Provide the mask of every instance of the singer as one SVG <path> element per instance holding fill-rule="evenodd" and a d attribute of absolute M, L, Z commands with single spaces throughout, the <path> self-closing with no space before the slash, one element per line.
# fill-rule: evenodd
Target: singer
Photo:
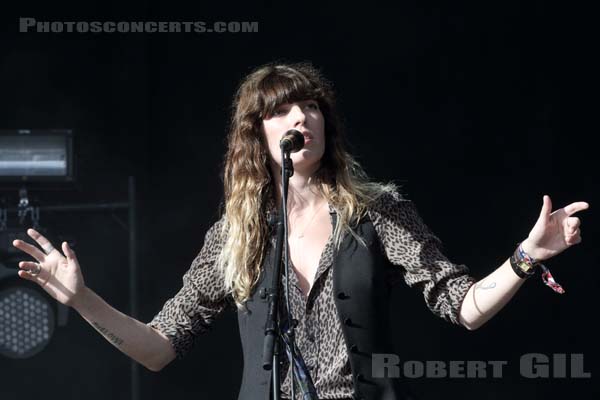
<path fill-rule="evenodd" d="M 301 150 L 291 153 L 294 171 L 289 183 L 288 213 L 290 264 L 290 319 L 283 298 L 280 307 L 282 321 L 296 324 L 296 345 L 301 358 L 299 379 L 293 379 L 283 350 L 282 398 L 290 398 L 292 382 L 296 381 L 296 398 L 309 398 L 313 387 L 319 399 L 406 399 L 410 396 L 397 379 L 372 377 L 371 354 L 392 353 L 388 309 L 391 284 L 399 279 L 422 293 L 427 307 L 437 316 L 471 330 L 480 327 L 503 307 L 527 279 L 539 269 L 547 286 L 560 293 L 562 289 L 542 263 L 581 241 L 579 220 L 574 214 L 589 207 L 582 201 L 554 210 L 549 196 L 544 196 L 539 217 L 529 234 L 501 266 L 490 265 L 491 274 L 476 283 L 465 266 L 450 262 L 442 253 L 439 239 L 425 226 L 412 202 L 404 198 L 395 186 L 370 181 L 361 167 L 346 150 L 332 86 L 313 65 L 299 64 L 262 66 L 246 77 L 235 95 L 224 168 L 224 213 L 208 231 L 202 248 L 184 277 L 182 289 L 167 301 L 151 322 L 144 324 L 117 311 L 86 286 L 74 251 L 64 242 L 60 251 L 34 230 L 27 231 L 43 250 L 18 240 L 13 245 L 35 258 L 37 262 L 21 261 L 19 276 L 39 284 L 59 301 L 73 307 L 113 345 L 154 372 L 176 359 L 186 356 L 196 338 L 206 331 L 216 316 L 233 303 L 237 308 L 245 363 L 239 399 L 270 399 L 270 372 L 262 370 L 261 357 L 267 303 L 264 294 L 273 261 L 274 231 L 272 224 L 281 196 L 281 135 L 296 129 L 305 141 Z"/>

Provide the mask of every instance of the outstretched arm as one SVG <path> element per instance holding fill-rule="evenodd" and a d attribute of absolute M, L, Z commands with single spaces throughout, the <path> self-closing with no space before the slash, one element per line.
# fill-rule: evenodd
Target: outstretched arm
<path fill-rule="evenodd" d="M 87 286 L 73 304 L 73 308 L 98 332 L 116 348 L 151 371 L 158 371 L 175 359 L 176 354 L 168 338 L 157 330 L 140 321 L 125 314 L 115 309 Z"/>
<path fill-rule="evenodd" d="M 552 204 L 549 196 L 544 196 L 542 210 L 537 221 L 526 240 L 522 242 L 522 250 L 537 261 L 546 260 L 560 253 L 569 247 L 581 242 L 580 221 L 574 214 L 589 207 L 587 202 L 575 202 L 552 213 Z M 459 322 L 470 330 L 476 329 L 494 316 L 498 311 L 504 307 L 525 281 L 514 272 L 509 259 L 493 272 L 472 286 L 463 300 L 459 315 Z"/>
<path fill-rule="evenodd" d="M 30 228 L 27 233 L 44 251 L 39 248 L 21 240 L 15 240 L 13 245 L 35 259 L 35 261 L 21 261 L 19 265 L 20 269 L 18 273 L 19 277 L 36 283 L 59 302 L 72 307 L 104 337 L 115 347 L 147 368 L 157 372 L 175 358 L 175 352 L 168 339 L 165 335 L 141 322 L 120 312 L 112 307 L 85 285 L 80 265 L 74 252 L 65 241 L 61 244 L 63 253 L 56 249 L 42 234 Z"/>

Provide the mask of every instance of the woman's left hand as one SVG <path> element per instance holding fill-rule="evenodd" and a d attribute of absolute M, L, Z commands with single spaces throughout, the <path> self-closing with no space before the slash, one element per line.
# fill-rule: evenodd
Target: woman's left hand
<path fill-rule="evenodd" d="M 571 246 L 581 242 L 580 219 L 571 215 L 580 211 L 588 209 L 589 204 L 585 202 L 575 202 L 553 212 L 550 196 L 544 195 L 542 209 L 539 217 L 528 237 L 522 244 L 523 250 L 530 256 L 539 261 L 548 259 L 560 253 Z"/>

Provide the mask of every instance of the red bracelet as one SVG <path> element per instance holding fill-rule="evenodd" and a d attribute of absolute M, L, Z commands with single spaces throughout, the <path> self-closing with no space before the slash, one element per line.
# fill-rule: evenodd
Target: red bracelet
<path fill-rule="evenodd" d="M 543 282 L 553 290 L 558 293 L 560 294 L 564 294 L 565 292 L 564 288 L 557 282 L 554 279 L 550 271 L 545 265 L 540 263 L 541 264 L 539 264 L 542 269 L 542 278 Z"/>

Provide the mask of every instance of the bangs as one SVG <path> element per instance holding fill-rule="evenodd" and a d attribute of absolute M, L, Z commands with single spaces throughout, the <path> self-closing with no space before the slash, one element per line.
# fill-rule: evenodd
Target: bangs
<path fill-rule="evenodd" d="M 258 103 L 260 106 L 260 118 L 265 118 L 273 113 L 277 107 L 283 104 L 312 99 L 320 102 L 323 96 L 323 92 L 316 83 L 313 82 L 300 72 L 292 69 L 285 69 L 281 70 L 275 69 L 261 80 L 258 85 Z"/>

